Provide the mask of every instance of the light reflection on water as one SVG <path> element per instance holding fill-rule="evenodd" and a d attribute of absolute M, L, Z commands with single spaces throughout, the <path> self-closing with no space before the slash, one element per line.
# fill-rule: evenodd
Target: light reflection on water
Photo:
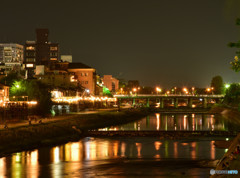
<path fill-rule="evenodd" d="M 156 113 L 155 115 L 151 115 L 144 118 L 138 121 L 122 125 L 117 126 L 113 126 L 108 128 L 97 129 L 100 131 L 104 131 L 133 130 L 137 131 L 144 130 L 150 130 L 171 131 L 182 131 L 180 130 L 187 131 L 202 131 L 200 130 L 207 131 L 215 131 L 236 130 L 238 129 L 235 124 L 229 122 L 229 121 L 222 118 L 216 118 L 215 115 L 203 114 L 164 114 Z"/>
<path fill-rule="evenodd" d="M 214 145 L 215 140 L 201 140 L 197 141 L 183 140 L 178 141 L 176 140 L 161 140 L 157 138 L 121 138 L 115 139 L 85 138 L 85 139 L 75 142 L 50 148 L 41 148 L 37 150 L 17 153 L 11 155 L 11 156 L 0 158 L 0 177 L 16 177 L 14 178 L 27 177 L 31 178 L 38 177 L 49 177 L 50 174 L 51 177 L 76 176 L 82 176 L 82 169 L 86 173 L 93 173 L 97 166 L 105 164 L 106 162 L 111 163 L 115 160 L 119 160 L 125 158 L 130 159 L 138 159 L 142 161 L 145 159 L 188 159 L 192 160 L 207 159 L 215 160 L 216 159 L 220 159 L 224 153 L 224 149 L 217 149 Z"/>

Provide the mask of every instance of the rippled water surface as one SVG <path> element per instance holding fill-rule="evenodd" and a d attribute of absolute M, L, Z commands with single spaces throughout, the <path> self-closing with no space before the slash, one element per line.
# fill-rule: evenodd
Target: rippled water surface
<path fill-rule="evenodd" d="M 239 130 L 239 127 L 235 124 L 219 116 L 212 115 L 206 114 L 163 114 L 157 113 L 153 115 L 150 115 L 138 121 L 118 126 L 111 127 L 100 129 L 99 128 L 100 131 L 109 130 L 123 130 L 121 131 L 128 130 L 133 130 L 137 131 L 144 130 L 150 130 L 171 131 L 175 130 L 178 131 L 188 131 L 186 130 L 193 131 L 222 131 L 235 130 Z"/>
<path fill-rule="evenodd" d="M 7 157 L 0 158 L 0 177 L 16 177 L 14 178 L 27 177 L 31 178 L 38 177 L 87 177 L 104 176 L 108 177 L 117 176 L 115 177 L 122 176 L 124 177 L 145 175 L 146 176 L 160 176 L 186 174 L 187 175 L 195 175 L 209 174 L 210 168 L 202 168 L 198 166 L 199 160 L 213 160 L 221 158 L 225 151 L 224 149 L 215 148 L 213 139 L 201 140 L 161 140 L 157 138 L 117 138 L 113 139 L 105 138 L 97 138 L 97 139 L 88 137 L 76 142 L 69 143 L 55 147 L 43 148 L 31 151 L 15 153 Z M 175 171 L 171 171 L 174 167 Z"/>
<path fill-rule="evenodd" d="M 190 140 L 191 139 L 169 140 L 162 140 L 157 137 L 131 137 L 97 138 L 87 137 L 77 142 L 73 142 L 53 147 L 46 147 L 30 151 L 15 153 L 6 157 L 0 158 L 0 178 L 5 177 L 12 177 L 16 178 L 25 177 L 33 178 L 38 177 L 98 177 L 164 177 L 173 176 L 178 177 L 182 176 L 193 177 L 208 177 L 211 167 L 202 167 L 203 161 L 217 160 L 222 157 L 226 150 L 222 149 L 216 148 L 214 144 L 217 139 L 222 140 L 227 138 L 205 138 Z M 100 129 L 101 131 L 108 130 L 166 130 L 164 131 L 173 130 L 213 130 L 236 130 L 237 128 L 234 124 L 213 115 L 191 114 L 186 115 L 182 114 L 153 114 L 138 121 L 123 125 Z"/>

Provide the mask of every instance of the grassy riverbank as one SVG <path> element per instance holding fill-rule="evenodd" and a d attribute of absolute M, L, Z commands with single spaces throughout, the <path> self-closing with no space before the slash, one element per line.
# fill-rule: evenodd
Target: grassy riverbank
<path fill-rule="evenodd" d="M 78 114 L 63 116 L 66 117 L 59 120 L 44 122 L 44 120 L 42 124 L 33 124 L 28 126 L 24 126 L 6 129 L 0 131 L 0 157 L 6 154 L 19 151 L 32 149 L 37 148 L 43 146 L 60 144 L 61 143 L 65 143 L 69 141 L 76 141 L 80 139 L 86 130 L 99 128 L 126 123 L 131 121 L 140 119 L 148 115 L 150 113 L 146 110 L 132 110 L 130 111 L 126 111 L 116 112 L 118 111 L 110 112 L 105 112 L 93 114 L 78 115 Z"/>

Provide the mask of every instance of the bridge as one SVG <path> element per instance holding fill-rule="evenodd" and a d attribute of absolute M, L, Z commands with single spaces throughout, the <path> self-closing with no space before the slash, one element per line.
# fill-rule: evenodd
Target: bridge
<path fill-rule="evenodd" d="M 194 99 L 196 101 L 197 99 L 198 103 L 200 100 L 202 103 L 203 108 L 207 108 L 207 104 L 213 101 L 216 102 L 217 102 L 221 101 L 224 97 L 224 95 L 180 95 L 176 94 L 162 95 L 142 94 L 137 94 L 133 95 L 114 95 L 115 99 L 116 97 L 120 107 L 122 100 L 130 100 L 132 101 L 132 105 L 135 105 L 136 103 L 136 99 L 142 100 L 146 100 L 146 107 L 150 107 L 150 100 L 158 100 L 160 108 L 164 108 L 165 103 L 164 101 L 168 100 L 172 100 L 175 108 L 178 108 L 179 104 L 179 100 L 186 100 L 187 102 L 187 106 L 191 108 L 193 107 L 193 103 Z"/>

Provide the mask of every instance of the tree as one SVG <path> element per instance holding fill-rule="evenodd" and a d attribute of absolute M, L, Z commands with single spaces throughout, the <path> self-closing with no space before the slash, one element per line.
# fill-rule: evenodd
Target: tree
<path fill-rule="evenodd" d="M 213 77 L 211 81 L 211 87 L 213 87 L 214 93 L 217 94 L 222 94 L 223 92 L 223 88 L 224 86 L 222 77 L 218 75 L 218 76 Z"/>
<path fill-rule="evenodd" d="M 238 48 L 237 52 L 236 53 L 237 55 L 235 56 L 233 61 L 231 63 L 230 61 L 231 67 L 235 72 L 239 72 L 240 70 L 240 60 L 239 62 L 240 54 L 240 41 L 234 43 L 232 42 L 231 42 L 227 45 L 230 47 L 234 47 Z M 240 25 L 240 20 L 239 17 L 236 21 L 236 25 Z"/>
<path fill-rule="evenodd" d="M 13 71 L 11 72 L 6 76 L 2 78 L 1 77 L 0 83 L 4 84 L 5 85 L 12 86 L 14 82 L 22 79 L 22 76 L 17 72 Z"/>
<path fill-rule="evenodd" d="M 227 104 L 229 104 L 234 105 L 239 104 L 240 96 L 240 85 L 236 83 L 233 83 L 233 85 L 232 83 L 228 89 L 226 89 L 226 94 L 224 98 L 224 102 Z"/>
<path fill-rule="evenodd" d="M 34 80 L 20 80 L 17 78 L 11 77 L 9 81 L 10 83 L 8 84 L 12 83 L 10 86 L 10 96 L 28 96 L 28 100 L 33 100 L 38 102 L 38 103 L 35 109 L 35 113 L 39 115 L 45 116 L 45 115 L 50 113 L 52 107 L 52 103 L 51 96 L 50 87 L 40 81 Z"/>

